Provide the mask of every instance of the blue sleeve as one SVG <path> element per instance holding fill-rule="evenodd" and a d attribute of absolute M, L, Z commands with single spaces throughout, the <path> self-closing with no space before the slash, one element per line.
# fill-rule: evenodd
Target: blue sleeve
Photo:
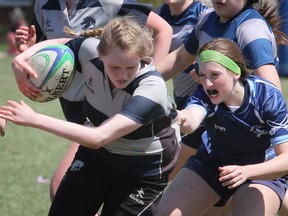
<path fill-rule="evenodd" d="M 82 72 L 81 67 L 81 63 L 80 65 L 78 54 L 81 46 L 83 42 L 86 38 L 74 38 L 76 39 L 72 39 L 65 43 L 65 45 L 69 47 L 73 52 L 75 57 L 75 66 L 76 70 L 80 73 Z"/>
<path fill-rule="evenodd" d="M 282 95 L 278 90 L 274 94 L 270 94 L 270 98 L 269 96 L 265 104 L 265 115 L 266 123 L 270 136 L 272 146 L 274 146 L 280 144 L 284 142 L 288 142 L 288 115 L 285 100 Z"/>
<path fill-rule="evenodd" d="M 190 97 L 187 101 L 186 106 L 186 108 L 189 108 L 190 106 L 197 105 L 202 107 L 204 112 L 206 113 L 206 115 L 211 112 L 208 110 L 214 110 L 214 106 L 211 102 L 209 98 L 205 92 L 202 86 L 200 84 L 198 87 Z"/>
<path fill-rule="evenodd" d="M 256 69 L 263 65 L 270 64 L 277 66 L 277 62 L 275 62 L 275 60 L 272 54 L 273 52 L 272 48 L 271 41 L 262 38 L 255 40 L 248 44 L 247 44 L 243 50 L 243 53 L 247 61 L 247 65 L 248 65 L 250 69 Z M 261 52 L 258 51 L 261 50 Z"/>
<path fill-rule="evenodd" d="M 196 32 L 194 28 L 188 39 L 184 44 L 184 46 L 187 52 L 188 52 L 192 55 L 195 55 L 197 52 L 199 48 L 199 42 L 196 36 Z"/>

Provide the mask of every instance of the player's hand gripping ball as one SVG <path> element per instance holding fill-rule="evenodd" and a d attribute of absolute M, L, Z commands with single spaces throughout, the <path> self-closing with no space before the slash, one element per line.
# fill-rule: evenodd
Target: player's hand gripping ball
<path fill-rule="evenodd" d="M 73 79 L 75 74 L 74 55 L 71 49 L 65 45 L 61 44 L 56 45 L 51 45 L 43 48 L 38 51 L 29 58 L 28 63 L 38 75 L 38 78 L 34 78 L 30 77 L 29 80 L 37 87 L 42 89 L 41 96 L 37 97 L 34 101 L 41 102 L 47 102 L 55 99 L 60 97 L 67 89 L 71 83 Z"/>

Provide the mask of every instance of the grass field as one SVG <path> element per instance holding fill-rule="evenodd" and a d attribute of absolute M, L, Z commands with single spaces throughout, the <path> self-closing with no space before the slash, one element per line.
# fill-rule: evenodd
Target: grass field
<path fill-rule="evenodd" d="M 1 160 L 0 167 L 0 216 L 14 216 L 18 215 L 25 216 L 41 216 L 47 215 L 50 204 L 49 195 L 49 182 L 54 171 L 70 142 L 63 139 L 35 129 L 22 127 L 8 123 L 5 137 L 0 139 L 0 156 Z M 58 100 L 47 103 L 36 103 L 22 96 L 17 87 L 13 73 L 11 69 L 11 58 L 0 59 L 0 105 L 4 104 L 7 99 L 12 99 L 18 101 L 23 100 L 34 108 L 36 111 L 60 118 L 63 118 L 62 112 Z M 288 78 L 281 78 L 283 88 L 283 92 L 287 102 L 288 100 Z M 38 183 L 37 179 L 40 175 L 49 180 L 47 183 Z M 171 83 L 168 83 L 169 88 L 171 91 Z"/>
<path fill-rule="evenodd" d="M 47 215 L 50 204 L 49 195 L 49 182 L 43 184 L 37 182 L 38 175 L 50 180 L 53 172 L 70 142 L 39 130 L 17 126 L 8 123 L 5 137 L 0 139 L 0 156 L 1 160 L 0 167 L 0 216 L 14 216 L 18 215 L 27 216 L 38 216 Z M 36 111 L 61 118 L 63 117 L 58 100 L 43 104 L 34 102 L 22 96 L 18 88 L 10 65 L 12 58 L 0 59 L 0 105 L 4 104 L 7 99 L 12 99 L 18 101 L 22 99 L 34 108 Z"/>

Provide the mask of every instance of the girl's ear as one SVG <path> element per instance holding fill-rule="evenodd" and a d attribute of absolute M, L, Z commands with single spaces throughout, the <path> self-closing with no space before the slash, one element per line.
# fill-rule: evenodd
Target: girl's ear
<path fill-rule="evenodd" d="M 232 75 L 234 80 L 239 80 L 241 76 L 240 74 L 236 74 L 235 72 L 228 70 L 230 74 L 231 75 Z"/>
<path fill-rule="evenodd" d="M 233 72 L 234 74 L 234 78 L 235 80 L 239 80 L 241 76 L 240 74 L 237 74 Z"/>

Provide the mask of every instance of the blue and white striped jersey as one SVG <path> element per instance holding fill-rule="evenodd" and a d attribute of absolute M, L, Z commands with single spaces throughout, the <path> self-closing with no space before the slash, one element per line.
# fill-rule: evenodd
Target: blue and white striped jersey
<path fill-rule="evenodd" d="M 216 38 L 221 37 L 232 40 L 237 43 L 239 47 L 242 51 L 247 61 L 247 64 L 250 69 L 256 69 L 266 64 L 274 64 L 277 68 L 278 64 L 277 51 L 277 46 L 273 32 L 271 28 L 263 16 L 260 15 L 259 12 L 252 7 L 248 7 L 236 16 L 236 17 L 225 23 L 221 23 L 219 20 L 219 16 L 215 13 L 214 9 L 207 9 L 199 18 L 199 23 L 195 27 L 189 39 L 185 44 L 185 47 L 188 52 L 194 55 L 196 54 L 199 48 L 209 41 Z"/>
<path fill-rule="evenodd" d="M 133 0 L 72 0 L 70 12 L 68 14 L 66 1 L 62 0 L 36 0 L 34 8 L 34 15 L 32 23 L 36 28 L 37 42 L 48 39 L 73 37 L 71 35 L 67 35 L 62 29 L 66 26 L 77 32 L 82 32 L 86 30 L 105 26 L 110 20 L 119 15 L 125 15 L 129 14 L 134 15 L 141 24 L 145 24 L 148 16 L 152 9 L 151 5 L 145 4 L 140 4 Z M 81 109 L 78 108 L 83 105 L 75 102 L 82 102 L 84 98 L 82 75 L 76 71 L 75 77 L 69 88 L 62 96 L 66 100 L 70 102 L 73 108 L 67 106 L 67 108 L 63 109 L 66 119 L 70 121 L 79 123 L 83 117 L 85 119 Z M 76 112 L 78 117 L 74 117 Z"/>
<path fill-rule="evenodd" d="M 116 114 L 120 114 L 125 116 L 138 123 L 143 124 L 143 126 L 129 134 L 114 141 L 102 147 L 114 155 L 111 159 L 111 163 L 117 163 L 121 166 L 134 166 L 135 163 L 135 169 L 140 169 L 139 166 L 150 171 L 145 175 L 162 175 L 164 171 L 170 170 L 175 164 L 175 151 L 178 151 L 178 143 L 176 135 L 179 135 L 179 129 L 175 121 L 177 116 L 177 112 L 174 108 L 173 103 L 168 93 L 165 82 L 162 77 L 153 64 L 152 59 L 148 58 L 145 67 L 143 61 L 143 66 L 134 79 L 125 89 L 110 89 L 109 80 L 104 70 L 103 64 L 98 55 L 96 48 L 100 40 L 93 38 L 78 38 L 70 40 L 67 44 L 73 51 L 76 57 L 76 63 L 78 71 L 83 73 L 84 91 L 85 97 L 84 101 L 85 113 L 93 125 L 97 126 Z M 151 164 L 155 164 L 155 169 L 151 171 Z M 131 156 L 127 158 L 122 156 Z"/>
<path fill-rule="evenodd" d="M 243 103 L 237 110 L 233 112 L 223 103 L 216 105 L 212 104 L 209 98 L 202 87 L 197 89 L 187 104 L 187 108 L 191 106 L 201 106 L 207 115 L 204 122 L 206 132 L 202 135 L 204 143 L 200 148 L 205 148 L 211 156 L 225 164 L 250 164 L 262 162 L 267 160 L 266 152 L 272 150 L 268 148 L 288 141 L 288 119 L 286 103 L 280 91 L 270 82 L 252 75 L 244 83 L 245 91 L 245 95 Z"/>

